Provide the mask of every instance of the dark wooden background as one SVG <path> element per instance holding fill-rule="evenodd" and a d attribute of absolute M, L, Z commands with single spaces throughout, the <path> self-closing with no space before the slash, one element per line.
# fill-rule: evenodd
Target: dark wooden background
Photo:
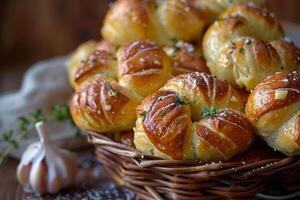
<path fill-rule="evenodd" d="M 111 0 L 0 0 L 0 92 L 18 88 L 20 86 L 22 75 L 30 65 L 40 60 L 58 56 L 65 55 L 73 50 L 78 44 L 89 39 L 96 39 L 100 37 L 100 29 L 102 20 Z M 300 0 L 269 0 L 271 8 L 279 19 L 300 23 Z"/>

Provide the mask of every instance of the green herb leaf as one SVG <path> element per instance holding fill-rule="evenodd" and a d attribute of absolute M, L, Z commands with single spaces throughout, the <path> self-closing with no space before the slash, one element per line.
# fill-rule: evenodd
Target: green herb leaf
<path fill-rule="evenodd" d="M 119 92 L 119 91 L 111 89 L 110 90 L 108 93 L 108 96 L 111 97 L 118 97 L 120 93 Z"/>
<path fill-rule="evenodd" d="M 112 90 L 112 87 L 110 83 L 109 82 L 105 82 L 105 85 L 106 89 L 110 90 L 111 88 Z"/>
<path fill-rule="evenodd" d="M 21 131 L 27 131 L 28 127 L 30 124 L 30 123 L 29 119 L 23 116 L 22 116 L 20 117 L 19 117 L 18 121 L 18 125 Z"/>
<path fill-rule="evenodd" d="M 59 121 L 67 120 L 71 119 L 71 116 L 69 108 L 67 105 L 63 106 L 62 106 L 57 105 L 52 108 L 52 112 L 55 119 Z"/>
<path fill-rule="evenodd" d="M 75 136 L 80 136 L 81 134 L 80 129 L 77 127 L 72 119 L 68 104 L 61 106 L 57 105 L 53 107 L 52 112 L 53 116 L 49 117 L 48 119 L 43 116 L 43 113 L 41 109 L 37 109 L 29 114 L 28 116 L 22 116 L 18 118 L 18 122 L 14 125 L 14 127 L 7 131 L 2 134 L 0 138 L 0 142 L 4 142 L 7 143 L 7 147 L 4 151 L 4 153 L 0 154 L 0 165 L 2 164 L 7 156 L 13 148 L 18 148 L 19 146 L 19 141 L 21 141 L 27 134 L 29 130 L 29 129 L 33 128 L 35 123 L 40 121 L 44 121 L 46 122 L 51 120 L 55 120 L 59 121 L 68 120 L 72 126 L 76 131 Z M 14 132 L 18 130 L 18 131 L 22 132 L 15 137 L 14 136 Z"/>
<path fill-rule="evenodd" d="M 245 44 L 249 45 L 253 42 L 249 39 L 246 39 L 245 42 Z"/>
<path fill-rule="evenodd" d="M 185 104 L 185 102 L 180 98 L 178 94 L 176 94 L 175 99 L 176 106 L 179 106 Z"/>
<path fill-rule="evenodd" d="M 2 134 L 3 139 L 1 140 L 6 141 L 10 141 L 12 139 L 13 131 L 14 130 L 10 130 L 5 132 Z"/>
<path fill-rule="evenodd" d="M 111 97 L 115 97 L 119 96 L 120 92 L 117 90 L 113 89 L 111 84 L 108 82 L 105 83 L 105 88 L 109 90 L 108 92 L 108 96 Z"/>
<path fill-rule="evenodd" d="M 164 111 L 160 111 L 160 117 L 163 117 L 165 115 Z"/>
<path fill-rule="evenodd" d="M 30 113 L 30 116 L 33 118 L 34 122 L 35 123 L 41 121 L 43 121 L 44 120 L 42 110 L 39 108 L 34 111 Z"/>
<path fill-rule="evenodd" d="M 17 141 L 13 139 L 13 140 L 10 141 L 10 142 L 15 149 L 17 149 L 19 146 Z"/>
<path fill-rule="evenodd" d="M 147 116 L 147 112 L 145 111 L 143 111 L 143 112 L 139 114 L 142 116 L 143 120 L 145 120 Z"/>
<path fill-rule="evenodd" d="M 210 108 L 205 107 L 203 110 L 202 117 L 211 116 L 215 116 L 217 113 L 217 111 L 214 107 Z"/>

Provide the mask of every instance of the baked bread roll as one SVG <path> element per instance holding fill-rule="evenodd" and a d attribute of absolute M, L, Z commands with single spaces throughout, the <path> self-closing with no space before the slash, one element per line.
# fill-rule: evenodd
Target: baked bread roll
<path fill-rule="evenodd" d="M 105 18 L 102 30 L 101 31 L 103 38 L 117 45 L 121 45 L 126 42 L 138 39 L 149 39 L 163 45 L 170 45 L 173 39 L 185 41 L 185 42 L 200 41 L 205 29 L 216 17 L 219 14 L 231 6 L 243 4 L 251 2 L 259 6 L 265 6 L 265 0 L 251 0 L 253 1 L 239 0 L 230 1 L 212 0 L 207 1 L 199 0 L 155 0 L 151 1 L 147 0 L 118 0 L 112 5 Z"/>
<path fill-rule="evenodd" d="M 137 110 L 137 114 L 138 118 L 134 130 L 134 142 L 137 149 L 148 155 L 152 155 L 167 159 L 183 160 L 181 159 L 199 160 L 207 162 L 213 161 L 228 160 L 233 156 L 244 151 L 249 147 L 253 140 L 253 132 L 250 124 L 242 112 L 244 106 L 243 99 L 237 90 L 236 90 L 228 84 L 215 78 L 207 74 L 195 72 L 178 76 L 170 80 L 158 91 L 153 93 L 144 99 Z"/>
<path fill-rule="evenodd" d="M 135 114 L 135 110 L 137 106 L 141 101 L 143 97 L 156 90 L 171 77 L 171 66 L 170 59 L 160 47 L 154 43 L 149 41 L 136 41 L 126 44 L 121 47 L 116 55 L 104 50 L 95 50 L 86 59 L 82 61 L 73 78 L 76 92 L 72 97 L 70 107 L 72 116 L 76 125 L 84 129 L 94 131 L 101 133 L 123 131 L 129 130 L 133 127 L 136 118 Z M 74 56 L 78 56 L 76 52 Z"/>
<path fill-rule="evenodd" d="M 96 50 L 97 44 L 95 41 L 89 41 L 84 43 L 79 46 L 74 54 L 73 54 L 68 62 L 68 72 L 70 84 L 74 87 L 75 87 L 75 79 L 74 79 L 76 72 L 80 66 L 83 59 L 84 61 L 88 56 L 89 54 Z"/>
<path fill-rule="evenodd" d="M 187 73 L 196 72 L 201 72 L 210 73 L 205 60 L 202 55 L 202 53 L 200 47 L 192 44 L 193 43 L 189 43 L 181 41 L 177 41 L 172 45 L 166 46 L 163 48 L 167 55 L 171 58 L 172 62 L 172 66 L 173 68 L 172 73 L 174 76 Z"/>
<path fill-rule="evenodd" d="M 267 1 L 265 0 L 195 0 L 196 4 L 196 6 L 200 8 L 205 12 L 206 16 L 208 16 L 208 20 L 209 22 L 213 22 L 218 16 L 219 15 L 229 8 L 233 7 L 234 6 L 250 4 L 250 5 L 254 5 L 261 8 L 266 8 L 267 6 Z"/>
<path fill-rule="evenodd" d="M 68 65 L 68 72 L 70 84 L 75 88 L 76 86 L 75 78 L 78 68 L 82 67 L 82 62 L 87 60 L 88 56 L 93 52 L 96 50 L 102 50 L 108 52 L 108 53 L 113 55 L 115 54 L 117 50 L 116 46 L 111 43 L 111 42 L 103 40 L 99 42 L 97 42 L 92 40 L 84 43 L 79 46 L 73 54 L 68 62 L 67 67 Z"/>
<path fill-rule="evenodd" d="M 249 120 L 255 128 L 259 136 L 260 136 L 267 142 L 269 146 L 289 156 L 296 155 L 300 155 L 300 72 L 293 72 L 289 73 L 281 72 L 265 79 L 264 81 L 257 85 L 250 95 L 245 109 L 246 115 Z"/>
<path fill-rule="evenodd" d="M 209 73 L 209 70 L 203 57 L 199 46 L 189 43 L 181 41 L 175 41 L 175 39 L 171 45 L 167 46 L 163 46 L 162 48 L 170 59 L 172 68 L 172 75 L 177 75 L 185 73 L 196 72 L 204 72 Z M 73 54 L 70 59 L 68 63 L 68 67 L 69 79 L 70 83 L 75 89 L 77 84 L 78 86 L 78 81 L 75 81 L 76 77 L 77 70 L 88 60 L 88 55 L 97 50 L 102 50 L 107 52 L 111 56 L 117 57 L 118 48 L 110 42 L 106 40 L 102 40 L 99 42 L 93 41 L 89 41 L 81 44 Z"/>
<path fill-rule="evenodd" d="M 105 18 L 102 30 L 101 31 L 103 38 L 114 43 L 114 44 L 121 45 L 126 42 L 138 39 L 149 39 L 163 45 L 170 45 L 173 39 L 188 41 L 192 41 L 200 39 L 206 25 L 206 19 L 201 10 L 197 9 L 191 1 L 180 1 L 176 0 L 160 1 L 136 0 L 117 0 L 112 6 Z"/>
<path fill-rule="evenodd" d="M 212 74 L 236 87 L 249 91 L 268 76 L 272 75 L 279 71 L 291 71 L 300 69 L 299 57 L 300 57 L 299 49 L 292 44 L 283 40 L 284 35 L 280 24 L 266 11 L 250 5 L 244 5 L 231 8 L 224 12 L 214 24 L 209 27 L 204 37 L 202 46 L 205 59 L 207 60 L 207 64 Z"/>

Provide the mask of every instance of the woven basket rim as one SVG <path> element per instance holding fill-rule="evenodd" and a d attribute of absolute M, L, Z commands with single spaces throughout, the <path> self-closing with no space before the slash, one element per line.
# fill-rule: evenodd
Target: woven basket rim
<path fill-rule="evenodd" d="M 267 183 L 268 177 L 275 177 L 285 182 L 284 184 L 289 183 L 290 179 L 296 179 L 299 183 L 300 175 L 300 160 L 298 156 L 290 157 L 278 157 L 247 163 L 239 161 L 213 162 L 209 163 L 187 160 L 165 160 L 158 157 L 145 155 L 136 149 L 121 143 L 117 142 L 110 138 L 111 135 L 106 135 L 90 131 L 85 131 L 88 135 L 88 141 L 93 144 L 96 148 L 95 152 L 98 159 L 103 165 L 104 169 L 106 169 L 117 183 L 130 189 L 136 193 L 142 199 L 188 199 L 192 200 L 197 199 L 220 199 L 228 198 L 232 199 L 258 196 L 256 194 L 264 190 L 269 187 Z M 258 194 L 266 199 L 268 195 L 262 194 Z"/>
<path fill-rule="evenodd" d="M 145 155 L 141 152 L 134 148 L 121 143 L 115 141 L 103 134 L 92 131 L 88 131 L 84 131 L 89 134 L 88 141 L 93 144 L 98 145 L 109 146 L 111 151 L 122 156 L 133 158 L 141 160 L 140 165 L 142 167 L 146 167 L 156 165 L 167 165 L 165 166 L 173 165 L 182 166 L 182 165 L 186 167 L 190 166 L 190 168 L 201 166 L 211 166 L 209 169 L 214 170 L 219 169 L 219 167 L 226 167 L 230 166 L 235 168 L 234 172 L 238 172 L 235 170 L 242 170 L 249 167 L 253 167 L 261 165 L 266 165 L 270 166 L 270 163 L 276 163 L 281 162 L 283 165 L 298 159 L 298 156 L 288 156 L 275 158 L 265 159 L 259 161 L 247 163 L 243 163 L 239 161 L 234 161 L 230 162 L 226 161 L 213 162 L 207 163 L 207 162 L 188 160 L 166 160 L 155 156 Z"/>

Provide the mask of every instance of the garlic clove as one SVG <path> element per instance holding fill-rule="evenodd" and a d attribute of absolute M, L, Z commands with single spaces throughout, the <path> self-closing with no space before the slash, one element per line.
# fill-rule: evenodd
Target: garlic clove
<path fill-rule="evenodd" d="M 35 192 L 36 191 L 42 194 L 47 192 L 46 190 L 46 186 L 47 168 L 44 161 L 42 157 L 41 157 L 37 160 L 35 160 L 30 172 L 29 179 L 29 184 Z"/>
<path fill-rule="evenodd" d="M 35 143 L 29 146 L 23 154 L 20 162 L 17 169 L 17 177 L 20 184 L 25 185 L 29 185 L 33 190 L 42 194 L 47 193 L 56 193 L 63 188 L 65 188 L 71 185 L 75 182 L 75 178 L 77 169 L 77 160 L 75 154 L 63 149 L 58 148 L 58 147 L 51 143 L 45 126 L 42 122 L 36 124 L 36 128 L 38 133 L 40 137 L 40 142 Z"/>
<path fill-rule="evenodd" d="M 25 185 L 27 182 L 29 175 L 29 174 L 31 167 L 31 163 L 30 163 L 26 165 L 25 165 L 22 167 L 18 167 L 17 170 L 17 178 L 20 183 L 20 184 Z"/>

